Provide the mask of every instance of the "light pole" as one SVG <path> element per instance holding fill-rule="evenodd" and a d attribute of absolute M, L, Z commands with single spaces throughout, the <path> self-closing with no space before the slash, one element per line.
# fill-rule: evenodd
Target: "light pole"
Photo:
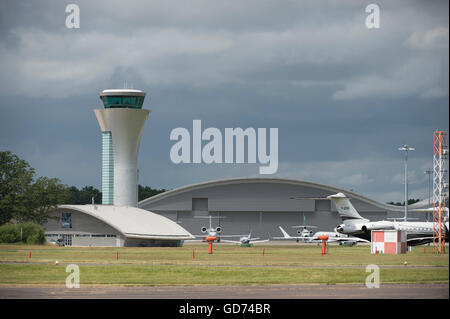
<path fill-rule="evenodd" d="M 433 173 L 433 172 L 430 168 L 423 173 L 428 174 L 428 207 L 429 209 L 431 206 L 431 177 Z M 429 221 L 429 213 L 427 213 L 426 216 L 427 221 Z"/>
<path fill-rule="evenodd" d="M 408 157 L 408 151 L 413 151 L 416 149 L 408 146 L 406 144 L 399 148 L 398 149 L 398 150 L 405 151 L 405 213 L 404 220 L 407 221 L 408 207 L 408 167 L 407 163 Z"/>

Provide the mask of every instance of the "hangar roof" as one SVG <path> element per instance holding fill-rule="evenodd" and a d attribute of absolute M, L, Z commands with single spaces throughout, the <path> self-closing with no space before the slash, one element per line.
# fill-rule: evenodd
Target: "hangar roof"
<path fill-rule="evenodd" d="M 409 205 L 409 208 L 413 209 L 417 209 L 432 208 L 433 206 L 433 196 L 430 198 L 426 198 L 418 202 Z M 447 192 L 445 196 L 445 202 L 447 203 L 447 207 L 448 207 L 449 199 L 449 193 Z"/>
<path fill-rule="evenodd" d="M 278 183 L 295 185 L 321 189 L 333 193 L 345 193 L 349 198 L 353 198 L 392 212 L 402 212 L 405 207 L 382 203 L 353 192 L 327 185 L 304 181 L 291 179 L 277 178 L 254 178 L 250 177 L 248 178 L 236 178 L 216 180 L 199 183 L 185 186 L 156 195 L 141 201 L 138 204 L 140 208 L 148 205 L 173 196 L 187 192 L 211 187 L 247 183 Z"/>
<path fill-rule="evenodd" d="M 177 240 L 182 240 L 194 238 L 190 233 L 173 221 L 167 218 L 149 211 L 134 207 L 124 206 L 100 205 L 59 205 L 57 208 L 75 210 L 87 214 L 102 221 L 116 229 L 127 237 L 132 238 L 160 239 Z"/>

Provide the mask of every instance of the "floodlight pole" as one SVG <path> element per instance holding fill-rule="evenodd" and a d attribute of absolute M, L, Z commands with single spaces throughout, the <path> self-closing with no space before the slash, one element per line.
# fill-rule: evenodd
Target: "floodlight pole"
<path fill-rule="evenodd" d="M 405 213 L 404 220 L 407 221 L 408 209 L 408 163 L 407 165 L 408 157 L 408 151 L 413 151 L 416 149 L 408 146 L 406 144 L 399 148 L 398 149 L 398 150 L 405 151 Z"/>

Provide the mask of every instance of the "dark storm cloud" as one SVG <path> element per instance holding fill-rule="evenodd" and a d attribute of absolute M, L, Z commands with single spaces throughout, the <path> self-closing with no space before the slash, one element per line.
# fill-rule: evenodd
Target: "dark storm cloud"
<path fill-rule="evenodd" d="M 381 29 L 369 30 L 364 25 L 366 3 L 359 1 L 220 1 L 200 0 L 184 1 L 162 0 L 158 1 L 77 1 L 81 12 L 81 29 L 65 28 L 65 3 L 52 1 L 8 1 L 0 3 L 0 98 L 0 148 L 14 151 L 25 158 L 43 175 L 60 177 L 67 184 L 100 186 L 100 134 L 92 109 L 100 107 L 98 92 L 105 88 L 131 86 L 145 90 L 148 94 L 144 107 L 152 109 L 141 143 L 139 162 L 141 184 L 168 188 L 217 178 L 258 175 L 258 165 L 173 165 L 169 157 L 171 129 L 181 126 L 191 129 L 193 119 L 201 119 L 204 127 L 267 127 L 279 127 L 279 176 L 304 179 L 354 189 L 384 201 L 402 199 L 402 154 L 396 148 L 405 142 L 417 147 L 411 159 L 412 192 L 420 198 L 427 194 L 425 176 L 421 174 L 431 160 L 431 140 L 433 129 L 448 129 L 448 1 L 378 1 L 381 12 Z"/>

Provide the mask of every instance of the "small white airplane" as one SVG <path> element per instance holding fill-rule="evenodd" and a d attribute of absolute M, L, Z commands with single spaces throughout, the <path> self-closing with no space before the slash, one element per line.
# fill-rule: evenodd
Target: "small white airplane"
<path fill-rule="evenodd" d="M 242 236 L 239 241 L 234 241 L 222 239 L 221 241 L 224 242 L 232 243 L 237 244 L 248 244 L 246 245 L 261 243 L 270 241 L 268 240 L 270 239 L 260 240 L 260 238 L 252 238 L 251 236 L 251 232 L 246 236 Z"/>
<path fill-rule="evenodd" d="M 303 237 L 308 238 L 312 236 L 313 236 L 313 232 L 308 228 L 317 228 L 317 226 L 310 226 L 306 225 L 306 218 L 303 214 L 303 217 L 304 225 L 300 226 L 292 226 L 292 228 L 302 228 L 298 230 L 297 229 L 297 233 Z"/>
<path fill-rule="evenodd" d="M 347 243 L 356 243 L 358 242 L 371 243 L 367 240 L 356 237 L 351 237 L 347 235 L 338 233 L 337 231 L 332 232 L 320 231 L 313 234 L 315 235 L 305 237 L 303 236 L 290 236 L 280 225 L 279 228 L 283 235 L 283 237 L 272 237 L 272 239 L 285 240 L 295 240 L 298 242 L 301 238 L 304 242 L 309 243 L 321 242 L 322 240 L 318 237 L 327 236 L 328 238 L 328 242 L 332 242 Z"/>
<path fill-rule="evenodd" d="M 222 227 L 218 226 L 216 227 L 212 227 L 212 218 L 226 218 L 224 217 L 202 216 L 197 216 L 194 218 L 209 218 L 209 228 L 205 227 L 204 225 L 201 229 L 201 233 L 202 231 L 203 235 L 194 235 L 196 239 L 189 239 L 186 241 L 198 241 L 215 242 L 215 241 L 219 242 L 221 241 L 221 237 L 239 237 L 243 235 L 220 235 L 222 232 Z"/>

